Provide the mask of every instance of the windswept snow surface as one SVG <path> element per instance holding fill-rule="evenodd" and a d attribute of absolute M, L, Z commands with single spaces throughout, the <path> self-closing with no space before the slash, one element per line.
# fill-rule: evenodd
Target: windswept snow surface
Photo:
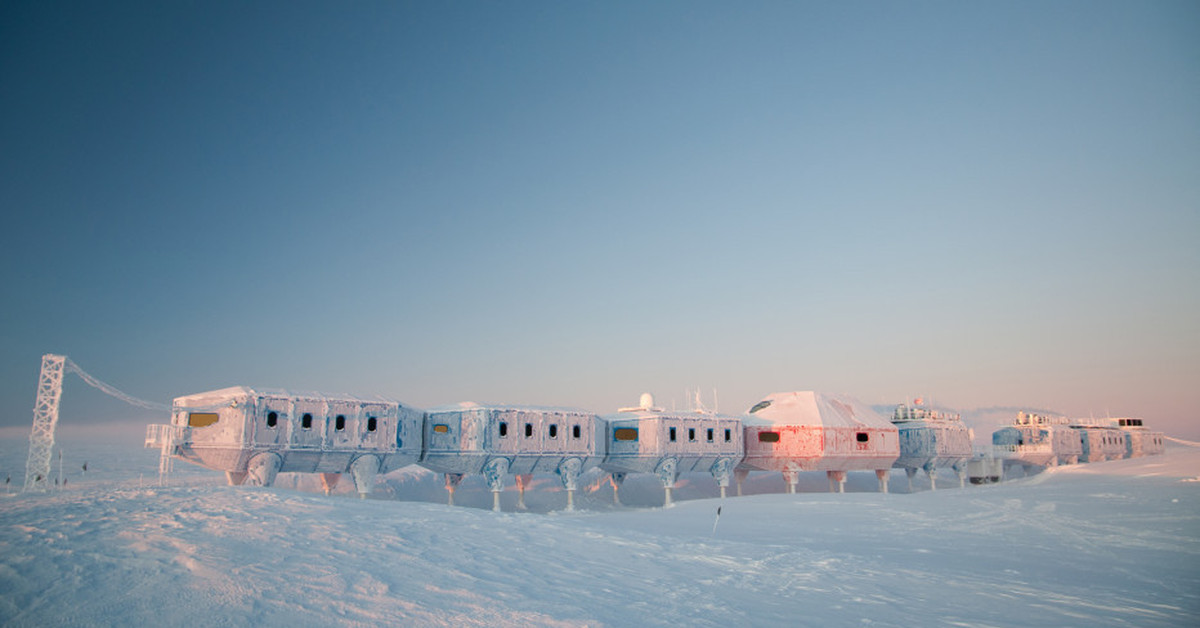
<path fill-rule="evenodd" d="M 68 486 L 48 495 L 9 494 L 0 500 L 0 624 L 15 626 L 90 625 L 419 625 L 514 626 L 740 625 L 1200 626 L 1200 449 L 1171 444 L 1164 456 L 1061 468 L 992 486 L 926 490 L 911 494 L 862 492 L 784 494 L 777 474 L 755 475 L 748 486 L 759 493 L 717 501 L 711 477 L 686 475 L 675 508 L 613 507 L 607 484 L 581 495 L 579 512 L 560 513 L 563 495 L 555 478 L 541 478 L 527 497 L 532 513 L 495 513 L 475 506 L 445 507 L 438 477 L 412 468 L 382 477 L 371 500 L 301 491 L 302 477 L 269 489 L 228 488 L 222 475 L 179 462 L 170 488 L 154 487 L 158 452 L 142 450 L 138 431 L 111 434 L 69 429 L 60 435 Z M 22 483 L 28 432 L 0 432 L 0 474 Z M 632 476 L 621 489 L 624 502 L 650 504 L 662 499 L 655 481 L 638 484 Z M 481 482 L 460 487 L 459 504 L 491 505 Z M 874 474 L 859 474 L 859 488 L 875 484 Z M 811 474 L 813 487 L 825 487 L 824 474 Z M 512 487 L 504 494 L 506 509 L 516 502 Z M 723 513 L 713 533 L 717 506 Z"/>

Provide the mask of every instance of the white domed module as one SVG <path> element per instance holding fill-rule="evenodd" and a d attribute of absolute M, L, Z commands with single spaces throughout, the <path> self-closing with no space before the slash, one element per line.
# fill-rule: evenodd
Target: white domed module
<path fill-rule="evenodd" d="M 900 455 L 898 429 L 867 406 L 848 396 L 805 391 L 772 394 L 751 408 L 745 423 L 745 456 L 738 471 L 739 484 L 750 470 L 781 471 L 788 486 L 789 492 L 794 493 L 799 471 L 827 471 L 831 490 L 843 491 L 847 471 L 873 470 L 877 475 L 881 492 L 886 492 L 889 470 Z"/>

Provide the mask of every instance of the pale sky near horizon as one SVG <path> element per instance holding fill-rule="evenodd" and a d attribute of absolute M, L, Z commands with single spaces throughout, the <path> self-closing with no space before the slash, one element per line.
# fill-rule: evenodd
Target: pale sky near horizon
<path fill-rule="evenodd" d="M 94 375 L 138 397 L 159 401 L 234 384 L 384 395 L 421 407 L 463 401 L 575 406 L 606 413 L 649 391 L 668 404 L 689 388 L 719 391 L 722 411 L 739 412 L 774 390 L 846 392 L 875 405 L 918 395 L 958 409 L 1009 405 L 1054 410 L 1071 416 L 1138 415 L 1173 435 L 1200 438 L 1200 4 L 1193 2 L 467 2 L 218 2 L 0 3 L 0 426 L 30 422 L 40 355 L 64 353 Z M 102 397 L 71 376 L 63 399 L 63 422 L 150 415 Z"/>

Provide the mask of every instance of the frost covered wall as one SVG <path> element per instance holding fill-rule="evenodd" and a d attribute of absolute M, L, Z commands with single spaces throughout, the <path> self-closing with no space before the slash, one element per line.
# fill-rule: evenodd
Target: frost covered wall
<path fill-rule="evenodd" d="M 1080 437 L 1075 430 L 1068 428 L 1066 417 L 1033 414 L 1020 411 L 1014 419 L 1012 425 L 995 430 L 992 436 L 994 455 L 1011 465 L 1042 466 L 1077 462 L 1081 453 Z"/>
<path fill-rule="evenodd" d="M 745 422 L 745 455 L 741 467 L 746 470 L 782 471 L 791 491 L 795 488 L 797 471 L 828 471 L 831 480 L 843 485 L 846 471 L 875 470 L 880 479 L 882 490 L 886 490 L 887 471 L 900 456 L 898 428 L 867 406 L 848 396 L 805 391 L 773 394 L 754 406 Z"/>
<path fill-rule="evenodd" d="M 1121 459 L 1125 457 L 1126 448 L 1125 435 L 1117 428 L 1085 425 L 1073 425 L 1072 427 L 1080 436 L 1082 447 L 1080 462 L 1095 462 Z"/>
<path fill-rule="evenodd" d="M 968 430 L 965 425 L 923 421 L 897 424 L 900 442 L 900 456 L 894 464 L 895 468 L 905 468 L 920 469 L 954 467 L 960 466 L 972 457 L 973 452 Z"/>
<path fill-rule="evenodd" d="M 1164 436 L 1162 432 L 1152 431 L 1145 427 L 1143 418 L 1114 418 L 1108 420 L 1109 424 L 1116 426 L 1124 433 L 1125 443 L 1125 457 L 1129 458 L 1160 454 L 1164 452 Z"/>
<path fill-rule="evenodd" d="M 900 455 L 894 464 L 895 468 L 904 468 L 911 473 L 920 468 L 931 474 L 935 469 L 949 467 L 954 469 L 962 476 L 973 453 L 970 432 L 958 415 L 932 411 L 919 406 L 910 407 L 901 403 L 893 413 L 892 422 L 899 429 Z"/>
<path fill-rule="evenodd" d="M 652 407 L 629 409 L 604 417 L 608 425 L 607 453 L 601 468 L 613 473 L 614 481 L 619 484 L 628 473 L 655 473 L 667 490 L 673 487 L 681 472 L 710 472 L 723 491 L 728 485 L 734 469 L 742 457 L 742 424 L 739 418 L 709 413 L 689 412 L 668 412 L 657 409 Z"/>
<path fill-rule="evenodd" d="M 796 466 L 801 470 L 870 470 L 891 467 L 900 454 L 898 429 L 867 406 L 849 397 L 808 391 L 772 394 L 755 407 L 745 426 L 745 458 L 742 465 L 761 470 L 781 470 L 786 466 Z"/>
<path fill-rule="evenodd" d="M 1076 464 L 1082 455 L 1082 441 L 1078 432 L 1062 425 L 1055 425 L 1044 429 L 1043 433 L 1049 438 L 1054 456 L 1051 464 Z"/>
<path fill-rule="evenodd" d="M 231 484 L 270 485 L 278 472 L 329 473 L 327 479 L 336 483 L 336 473 L 353 472 L 360 493 L 366 493 L 375 474 L 409 465 L 420 459 L 423 412 L 384 398 L 369 399 L 346 395 L 233 387 L 174 399 L 172 421 L 176 431 L 174 453 L 177 457 L 211 469 L 225 471 Z"/>
<path fill-rule="evenodd" d="M 518 487 L 524 488 L 525 479 L 521 477 L 541 473 L 557 473 L 570 494 L 575 490 L 580 473 L 600 464 L 603 457 L 604 421 L 597 416 L 585 411 L 527 406 L 482 406 L 471 402 L 429 410 L 425 427 L 425 450 L 420 465 L 447 475 L 447 487 L 452 501 L 453 491 L 464 475 L 483 473 L 496 496 L 495 503 L 498 510 L 498 493 L 503 490 L 508 473 L 518 475 Z"/>
<path fill-rule="evenodd" d="M 1164 433 L 1145 430 L 1132 430 L 1125 430 L 1126 448 L 1125 457 L 1137 457 L 1160 454 L 1164 453 Z"/>

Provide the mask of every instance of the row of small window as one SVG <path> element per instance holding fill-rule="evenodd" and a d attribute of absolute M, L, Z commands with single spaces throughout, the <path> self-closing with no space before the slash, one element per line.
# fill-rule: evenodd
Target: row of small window
<path fill-rule="evenodd" d="M 507 422 L 499 422 L 498 427 L 498 433 L 501 438 L 507 438 L 509 431 Z M 547 431 L 548 438 L 558 438 L 559 427 L 557 424 L 549 424 Z M 534 428 L 532 423 L 524 423 L 524 438 L 531 438 L 534 433 Z M 449 426 L 446 424 L 435 424 L 432 429 L 436 433 L 449 433 Z M 579 439 L 582 437 L 581 425 L 573 425 L 571 430 L 572 438 Z"/>
<path fill-rule="evenodd" d="M 629 427 L 615 428 L 613 432 L 613 437 L 615 441 L 638 441 L 638 429 Z M 670 442 L 677 442 L 678 436 L 677 427 L 669 427 L 668 436 Z M 715 431 L 714 428 L 706 428 L 705 434 L 707 442 L 714 442 Z M 696 435 L 697 431 L 696 428 L 688 428 L 688 442 L 694 442 L 697 440 Z M 724 431 L 724 442 L 732 442 L 732 430 L 727 427 Z"/>
<path fill-rule="evenodd" d="M 270 428 L 275 428 L 278 424 L 279 414 L 273 410 L 267 413 L 266 422 L 266 426 Z M 311 429 L 313 422 L 313 415 L 310 413 L 304 413 L 301 417 L 301 425 L 302 429 Z M 345 415 L 338 414 L 334 420 L 334 426 L 336 431 L 342 431 L 345 429 L 346 419 Z M 377 417 L 367 417 L 367 432 L 375 432 L 377 428 Z"/>
<path fill-rule="evenodd" d="M 766 431 L 762 431 L 758 432 L 758 442 L 774 443 L 780 441 L 780 435 L 778 432 Z M 858 432 L 856 435 L 856 442 L 861 443 L 865 443 L 869 442 L 869 433 L 863 432 Z"/>

